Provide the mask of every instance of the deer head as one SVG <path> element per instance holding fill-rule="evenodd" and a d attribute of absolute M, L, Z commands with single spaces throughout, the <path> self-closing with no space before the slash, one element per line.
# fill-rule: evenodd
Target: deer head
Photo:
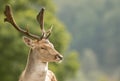
<path fill-rule="evenodd" d="M 11 9 L 9 5 L 7 5 L 5 9 L 5 12 L 4 13 L 6 17 L 4 20 L 4 21 L 9 23 L 18 31 L 22 33 L 28 37 L 25 37 L 23 38 L 26 45 L 30 47 L 35 53 L 34 57 L 39 60 L 39 59 L 43 62 L 57 62 L 61 61 L 63 57 L 60 53 L 56 51 L 53 45 L 48 39 L 48 38 L 51 34 L 52 27 L 47 31 L 45 31 L 44 26 L 44 21 L 43 19 L 44 15 L 44 10 L 46 9 L 42 8 L 41 10 L 37 16 L 37 18 L 36 16 L 38 23 L 39 21 L 40 27 L 42 34 L 41 36 L 34 35 L 32 34 L 27 30 L 25 30 L 18 26 L 15 21 L 13 17 Z"/>

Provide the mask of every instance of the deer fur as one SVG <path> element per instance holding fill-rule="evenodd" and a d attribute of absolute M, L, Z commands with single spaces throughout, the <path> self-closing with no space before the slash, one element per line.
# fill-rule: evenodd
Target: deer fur
<path fill-rule="evenodd" d="M 38 23 L 39 21 L 41 32 L 42 32 L 42 36 L 41 37 L 36 35 L 31 34 L 28 30 L 29 29 L 25 30 L 19 27 L 19 25 L 17 25 L 14 19 L 12 11 L 10 5 L 6 5 L 4 13 L 6 17 L 4 20 L 4 21 L 9 23 L 18 31 L 22 33 L 28 37 L 25 37 L 23 39 L 26 45 L 30 47 L 30 51 L 28 57 L 27 63 L 25 69 L 22 73 L 19 79 L 19 81 L 57 81 L 55 76 L 53 72 L 49 70 L 48 69 L 48 62 L 59 62 L 61 61 L 63 57 L 60 53 L 56 51 L 53 45 L 48 39 L 48 38 L 51 34 L 52 27 L 47 31 L 45 31 L 44 26 L 44 19 L 43 21 L 44 14 L 44 10 L 46 9 L 42 8 L 41 10 L 37 16 L 37 18 L 36 16 Z M 31 37 L 29 39 L 28 36 L 29 37 Z M 35 40 L 31 40 L 33 39 L 34 39 Z M 32 39 L 30 39 L 31 38 L 32 38 Z"/>
<path fill-rule="evenodd" d="M 57 80 L 53 72 L 49 70 L 48 69 L 48 62 L 58 62 L 62 60 L 62 55 L 59 54 L 54 48 L 52 44 L 52 42 L 51 44 L 48 40 L 44 39 L 40 40 L 42 41 L 30 41 L 32 40 L 26 37 L 24 37 L 24 42 L 25 42 L 27 46 L 31 47 L 28 57 L 27 63 L 25 69 L 22 73 L 20 77 L 19 81 L 57 81 Z"/>

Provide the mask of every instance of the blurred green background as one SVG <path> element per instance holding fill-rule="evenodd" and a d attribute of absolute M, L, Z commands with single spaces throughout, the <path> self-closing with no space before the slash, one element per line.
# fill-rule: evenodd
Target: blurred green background
<path fill-rule="evenodd" d="M 73 79 L 68 81 L 120 81 L 120 0 L 54 0 L 57 6 L 57 15 L 62 22 L 66 25 L 67 30 L 71 33 L 72 37 L 72 41 L 70 45 L 70 49 L 76 49 L 80 54 L 79 53 L 80 65 L 81 65 L 77 76 L 78 78 Z"/>
<path fill-rule="evenodd" d="M 31 32 L 40 35 L 39 29 L 39 25 L 36 20 L 36 16 L 40 10 L 40 8 L 44 6 L 46 8 L 45 15 L 45 27 L 49 28 L 52 23 L 54 26 L 52 34 L 50 38 L 50 40 L 54 45 L 57 50 L 59 50 L 59 52 L 63 54 L 64 58 L 63 62 L 59 64 L 57 63 L 50 63 L 49 68 L 50 69 L 56 74 L 58 81 L 120 81 L 120 26 L 120 0 L 4 0 L 0 2 L 0 56 L 0 81 L 17 81 L 21 73 L 25 66 L 29 49 L 24 43 L 23 44 L 22 37 L 23 35 L 16 31 L 10 24 L 6 23 L 4 23 L 4 16 L 3 12 L 4 10 L 4 6 L 9 3 L 12 7 L 14 14 L 15 19 L 16 21 L 21 27 L 26 28 L 28 25 L 30 33 Z"/>

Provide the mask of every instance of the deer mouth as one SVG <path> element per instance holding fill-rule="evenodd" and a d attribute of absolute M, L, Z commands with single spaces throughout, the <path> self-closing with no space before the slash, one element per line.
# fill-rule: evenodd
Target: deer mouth
<path fill-rule="evenodd" d="M 63 60 L 63 56 L 61 55 L 56 55 L 55 58 L 56 61 L 59 62 Z"/>

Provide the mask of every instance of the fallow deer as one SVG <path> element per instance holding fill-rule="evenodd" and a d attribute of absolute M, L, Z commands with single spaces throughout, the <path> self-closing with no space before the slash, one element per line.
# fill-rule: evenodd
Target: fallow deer
<path fill-rule="evenodd" d="M 6 5 L 4 15 L 5 13 L 6 18 L 3 20 L 9 23 L 18 31 L 22 33 L 28 37 L 24 37 L 23 39 L 26 45 L 30 47 L 30 51 L 28 57 L 27 63 L 26 66 L 19 79 L 19 81 L 57 81 L 55 76 L 53 72 L 49 70 L 48 69 L 48 62 L 58 62 L 62 60 L 63 58 L 63 56 L 56 50 L 55 49 L 53 45 L 48 39 L 49 35 L 50 37 L 51 32 L 51 28 L 50 27 L 49 31 L 45 31 L 44 26 L 44 19 L 43 21 L 44 13 L 44 8 L 42 8 L 38 15 L 37 14 L 37 18 L 36 16 L 38 22 L 39 22 L 42 33 L 42 35 L 40 36 L 34 35 L 29 32 L 27 31 L 29 30 L 25 30 L 19 27 L 16 23 L 14 19 L 12 14 L 11 7 L 8 5 Z"/>

